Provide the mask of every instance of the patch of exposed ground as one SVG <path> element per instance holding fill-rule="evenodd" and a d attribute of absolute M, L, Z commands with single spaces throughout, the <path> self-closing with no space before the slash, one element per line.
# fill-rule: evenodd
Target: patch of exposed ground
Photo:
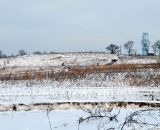
<path fill-rule="evenodd" d="M 81 105 L 82 106 L 88 109 L 94 109 L 98 107 L 96 106 L 103 106 L 103 108 L 129 108 L 133 109 L 138 108 L 160 108 L 160 103 L 156 103 L 140 102 L 105 102 L 107 103 L 103 102 L 62 102 L 60 103 L 44 103 L 26 104 L 0 104 L 0 112 L 11 111 L 23 111 L 40 110 L 56 110 L 54 109 L 62 110 L 77 109 L 81 109 Z"/>

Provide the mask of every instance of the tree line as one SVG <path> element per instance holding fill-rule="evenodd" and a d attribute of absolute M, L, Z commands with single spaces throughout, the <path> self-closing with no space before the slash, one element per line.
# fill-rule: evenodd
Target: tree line
<path fill-rule="evenodd" d="M 145 41 L 144 44 L 144 48 L 148 56 L 149 55 L 156 55 L 158 53 L 159 56 L 160 54 L 160 40 L 158 40 L 151 46 L 152 48 L 154 53 L 152 54 L 153 53 L 149 53 L 149 48 L 146 46 L 150 44 L 150 43 L 149 41 Z M 129 41 L 123 44 L 124 49 L 126 49 L 129 56 L 134 55 L 136 55 L 137 52 L 136 51 L 133 46 L 134 46 L 134 41 Z M 115 44 L 110 44 L 110 45 L 106 47 L 106 50 L 111 54 L 117 54 L 121 53 L 121 47 Z"/>
<path fill-rule="evenodd" d="M 15 54 L 13 54 L 9 56 L 7 56 L 6 53 L 5 55 L 1 49 L 0 51 L 0 58 L 5 58 L 10 57 L 21 56 L 29 54 L 28 52 L 23 49 L 22 49 L 20 50 L 19 50 L 17 54 L 13 55 Z M 44 52 L 40 51 L 35 51 L 31 54 L 39 55 L 46 54 L 54 54 L 57 53 L 52 51 L 50 52 L 42 51 Z"/>
<path fill-rule="evenodd" d="M 156 54 L 160 55 L 160 40 L 158 40 L 151 46 L 152 48 L 154 53 L 152 54 L 153 53 L 149 53 L 149 48 L 146 46 L 151 43 L 149 41 L 145 41 L 144 43 L 144 47 L 147 54 L 148 55 L 156 55 Z M 133 46 L 134 46 L 134 41 L 129 41 L 123 44 L 124 50 L 125 48 L 129 56 L 134 55 L 138 55 L 135 53 L 137 53 Z M 111 54 L 121 54 L 121 46 L 119 46 L 115 44 L 111 44 L 106 47 L 107 52 L 109 52 Z M 4 58 L 17 56 L 21 56 L 29 54 L 23 49 L 22 49 L 18 51 L 18 54 L 14 55 L 8 56 L 1 51 L 3 50 L 0 50 L 0 58 Z M 49 54 L 54 54 L 57 52 L 51 52 L 53 51 L 49 52 L 43 51 L 44 52 L 38 51 L 34 51 L 36 52 L 31 53 L 36 55 Z"/>

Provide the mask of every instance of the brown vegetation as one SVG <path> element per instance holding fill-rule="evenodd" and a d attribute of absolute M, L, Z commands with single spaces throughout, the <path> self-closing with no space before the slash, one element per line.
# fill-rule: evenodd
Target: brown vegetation
<path fill-rule="evenodd" d="M 57 80 L 72 79 L 83 78 L 90 74 L 99 73 L 112 73 L 135 72 L 140 70 L 155 69 L 160 69 L 160 64 L 117 64 L 113 65 L 100 65 L 96 66 L 96 65 L 89 66 L 69 67 L 68 71 L 62 69 L 62 71 L 58 72 L 56 72 L 52 69 L 48 68 L 39 70 L 35 70 L 19 71 L 5 73 L 7 69 L 3 70 L 0 71 L 0 80 L 31 80 L 35 79 L 37 80 L 50 79 Z M 15 69 L 17 68 L 12 68 Z"/>

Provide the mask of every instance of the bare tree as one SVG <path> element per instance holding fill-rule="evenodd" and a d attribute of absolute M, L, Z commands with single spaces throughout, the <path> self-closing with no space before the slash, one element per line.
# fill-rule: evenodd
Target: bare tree
<path fill-rule="evenodd" d="M 152 46 L 153 49 L 155 54 L 158 53 L 160 57 L 160 40 L 157 40 Z"/>
<path fill-rule="evenodd" d="M 148 54 L 146 55 L 149 55 L 149 51 L 150 41 L 148 40 L 143 40 L 144 51 Z"/>
<path fill-rule="evenodd" d="M 87 115 L 86 117 L 80 117 L 79 120 L 78 130 L 80 130 L 80 124 L 86 121 L 89 121 L 95 119 L 99 119 L 100 121 L 98 125 L 98 130 L 100 130 L 103 126 L 103 128 L 111 122 L 118 122 L 118 119 L 117 118 L 120 113 L 120 108 L 118 112 L 119 113 L 115 113 L 113 114 L 110 112 L 114 109 L 105 109 L 103 105 L 99 105 L 94 109 L 88 109 L 84 107 L 86 106 L 80 106 L 79 104 L 80 109 L 84 111 Z M 104 123 L 102 119 L 106 120 L 105 121 L 105 125 Z M 113 127 L 109 128 L 109 129 L 113 129 L 111 128 Z"/>
<path fill-rule="evenodd" d="M 0 49 L 0 58 L 2 58 L 3 57 L 3 53 Z"/>
<path fill-rule="evenodd" d="M 131 54 L 133 50 L 134 41 L 133 43 L 133 41 L 129 41 L 124 44 L 124 48 L 127 50 L 128 54 L 128 55 L 132 55 Z"/>
<path fill-rule="evenodd" d="M 157 51 L 155 44 L 154 45 L 153 43 L 152 48 L 154 52 L 154 55 L 156 55 Z"/>
<path fill-rule="evenodd" d="M 147 127 L 151 126 L 153 128 L 159 127 L 160 125 L 159 120 L 153 117 L 154 114 L 158 112 L 160 112 L 160 109 L 156 109 L 150 108 L 152 109 L 144 109 L 138 110 L 129 114 L 126 118 L 123 124 L 122 125 L 121 130 L 122 130 L 126 127 L 131 126 L 134 130 L 136 126 L 141 126 L 139 127 L 143 128 L 143 126 L 147 126 Z M 150 118 L 150 120 L 146 120 L 148 119 Z M 159 119 L 159 116 L 158 117 Z"/>
<path fill-rule="evenodd" d="M 107 47 L 106 48 L 110 53 L 111 54 L 115 54 L 120 51 L 120 47 L 114 44 L 111 44 Z"/>
<path fill-rule="evenodd" d="M 0 58 L 6 58 L 7 56 L 5 53 L 4 55 L 1 49 L 0 52 Z"/>
<path fill-rule="evenodd" d="M 51 109 L 49 105 L 48 104 L 47 113 L 47 117 L 50 129 L 51 130 L 53 130 L 52 127 L 51 121 L 49 115 L 52 109 Z"/>
<path fill-rule="evenodd" d="M 22 49 L 23 50 L 19 50 L 18 54 L 19 52 L 19 55 L 26 55 L 28 53 L 26 51 Z"/>
<path fill-rule="evenodd" d="M 40 51 L 36 51 L 34 52 L 33 53 L 33 54 L 38 55 L 44 54 Z"/>
<path fill-rule="evenodd" d="M 160 114 L 159 116 L 160 109 L 156 108 L 140 109 L 141 110 L 132 111 L 129 113 L 127 113 L 125 119 L 121 118 L 123 111 L 122 112 L 120 108 L 118 112 L 114 111 L 113 112 L 114 108 L 110 108 L 108 109 L 103 106 L 98 105 L 96 108 L 92 109 L 88 109 L 84 107 L 80 106 L 81 110 L 83 110 L 86 114 L 87 116 L 80 117 L 79 120 L 78 130 L 80 130 L 80 126 L 84 121 L 88 122 L 94 119 L 98 121 L 99 119 L 99 123 L 97 125 L 98 130 L 104 129 L 105 130 L 114 130 L 118 128 L 120 130 L 128 129 L 147 128 L 153 128 L 155 129 L 160 127 L 159 118 L 160 120 Z M 115 126 L 111 125 L 109 125 L 114 123 L 116 123 Z M 156 115 L 156 117 L 153 116 Z"/>

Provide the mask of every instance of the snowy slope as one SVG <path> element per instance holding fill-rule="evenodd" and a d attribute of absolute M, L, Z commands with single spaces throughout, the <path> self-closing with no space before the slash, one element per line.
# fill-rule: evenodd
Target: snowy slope
<path fill-rule="evenodd" d="M 115 55 L 108 54 L 104 53 L 63 53 L 61 54 L 57 54 L 39 55 L 33 55 L 19 56 L 14 58 L 0 59 L 0 66 L 3 67 L 32 67 L 41 66 L 45 67 L 46 66 L 61 66 L 63 62 L 66 65 L 96 65 L 97 63 L 101 64 L 105 64 L 110 63 L 112 59 L 117 59 L 119 58 Z"/>
<path fill-rule="evenodd" d="M 130 86 L 130 82 L 126 79 L 127 73 L 112 74 L 108 74 L 103 73 L 99 74 L 93 74 L 87 75 L 87 77 L 76 79 L 67 79 L 58 81 L 54 80 L 42 80 L 36 81 L 38 80 L 12 81 L 1 81 L 0 84 L 0 104 L 4 104 L 25 103 L 36 103 L 51 102 L 49 103 L 58 102 L 104 102 L 121 101 L 130 102 L 128 101 L 137 102 L 155 102 L 160 103 L 160 89 L 157 87 L 152 85 L 151 87 L 148 83 L 148 85 L 142 86 L 143 85 L 138 86 L 134 85 Z M 155 74 L 159 75 L 160 71 L 151 71 L 150 73 L 146 72 L 138 72 L 139 75 L 146 75 Z"/>

